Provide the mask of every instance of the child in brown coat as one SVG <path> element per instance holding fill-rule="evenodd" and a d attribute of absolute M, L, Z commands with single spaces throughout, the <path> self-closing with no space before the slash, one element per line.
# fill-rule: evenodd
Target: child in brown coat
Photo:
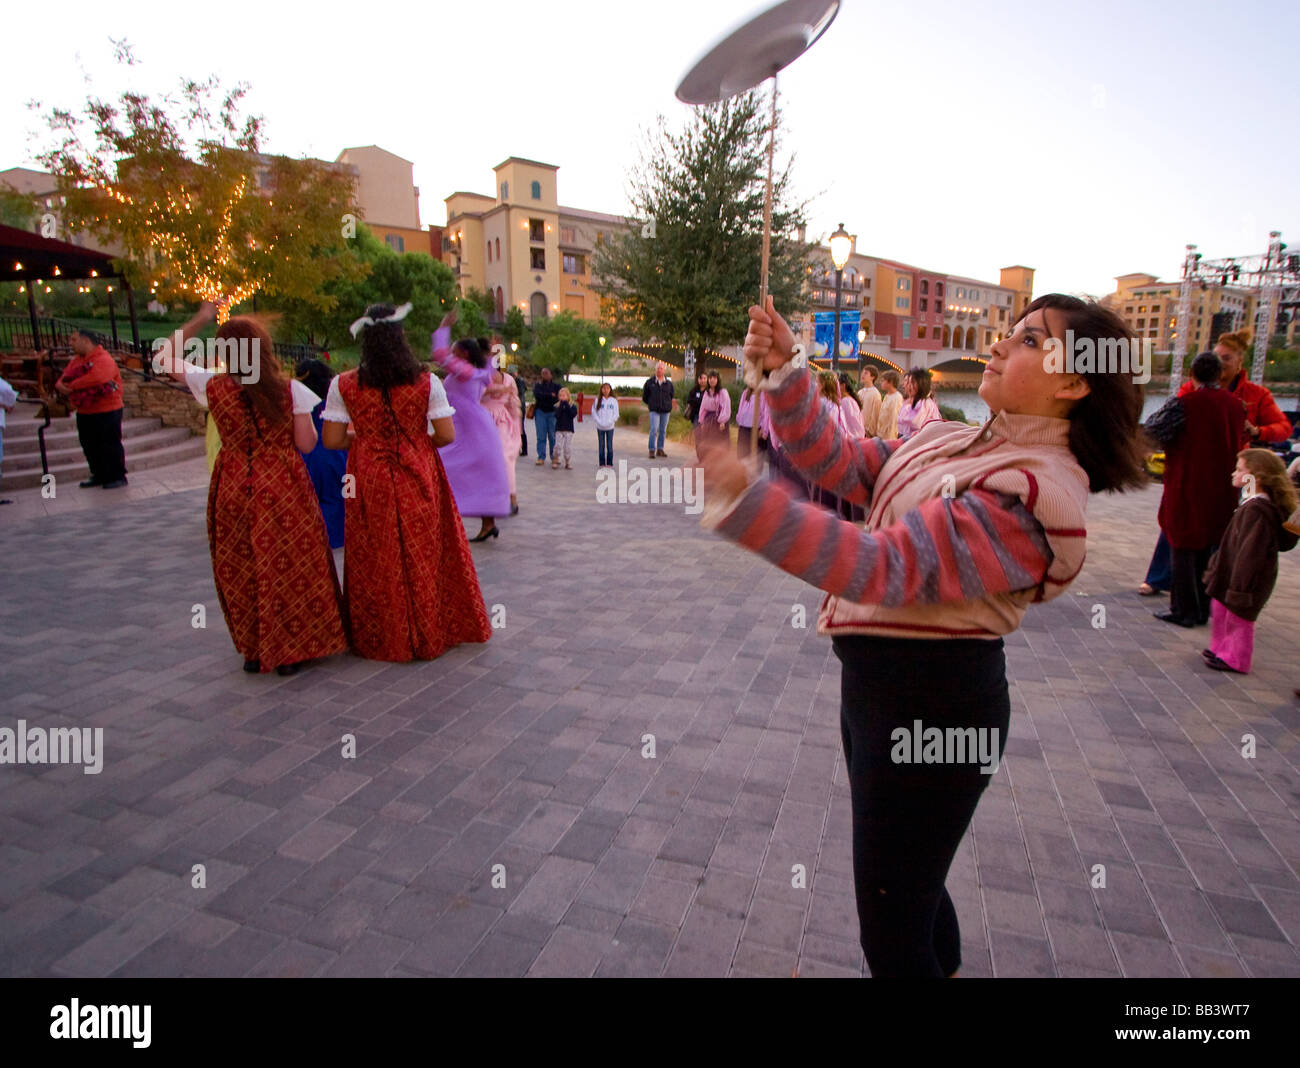
<path fill-rule="evenodd" d="M 1239 452 L 1231 483 L 1245 491 L 1244 499 L 1234 513 L 1204 575 L 1207 592 L 1211 598 L 1212 642 L 1202 653 L 1207 665 L 1216 670 L 1249 673 L 1252 658 L 1254 623 L 1273 590 L 1276 581 L 1278 552 L 1293 549 L 1300 538 L 1282 526 L 1297 508 L 1297 493 L 1280 458 L 1270 450 L 1251 448 Z"/>

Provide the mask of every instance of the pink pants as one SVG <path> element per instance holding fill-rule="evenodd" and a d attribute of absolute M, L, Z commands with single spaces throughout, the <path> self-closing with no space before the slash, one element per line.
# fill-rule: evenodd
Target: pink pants
<path fill-rule="evenodd" d="M 1233 613 L 1220 602 L 1212 599 L 1211 606 L 1212 628 L 1211 652 L 1237 671 L 1248 673 L 1252 665 L 1254 623 L 1243 619 Z"/>

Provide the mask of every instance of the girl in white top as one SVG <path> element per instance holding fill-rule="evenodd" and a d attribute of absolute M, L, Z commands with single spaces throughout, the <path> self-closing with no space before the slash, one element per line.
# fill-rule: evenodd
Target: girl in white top
<path fill-rule="evenodd" d="M 593 408 L 593 417 L 596 423 L 598 442 L 598 467 L 613 466 L 613 431 L 619 416 L 619 402 L 612 396 L 612 389 L 609 383 L 602 383 Z"/>

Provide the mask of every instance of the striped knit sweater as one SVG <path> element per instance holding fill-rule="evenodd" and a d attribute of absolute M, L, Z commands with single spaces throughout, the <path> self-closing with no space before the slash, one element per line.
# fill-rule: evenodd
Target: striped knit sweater
<path fill-rule="evenodd" d="M 790 366 L 772 374 L 767 395 L 771 416 L 792 463 L 813 482 L 868 510 L 865 530 L 795 496 L 778 480 L 759 480 L 733 501 L 709 501 L 702 522 L 829 594 L 820 611 L 818 632 L 925 638 L 995 638 L 1017 629 L 1028 604 L 1057 597 L 1081 570 L 1085 556 L 1088 479 L 1068 448 L 1068 420 L 1001 413 L 979 428 L 951 422 L 931 422 L 908 441 L 848 438 L 821 408 L 815 383 L 807 371 Z"/>

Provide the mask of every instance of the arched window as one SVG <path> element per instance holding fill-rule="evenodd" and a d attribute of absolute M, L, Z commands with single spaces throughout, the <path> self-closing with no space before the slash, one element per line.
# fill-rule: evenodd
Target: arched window
<path fill-rule="evenodd" d="M 542 199 L 541 186 L 540 181 L 533 181 L 531 184 L 531 195 L 533 199 L 538 200 Z"/>
<path fill-rule="evenodd" d="M 923 295 L 928 295 L 929 291 L 929 284 L 928 280 L 922 279 L 920 285 L 920 293 Z"/>
<path fill-rule="evenodd" d="M 966 334 L 965 350 L 976 350 L 976 328 L 972 326 L 967 329 Z"/>
<path fill-rule="evenodd" d="M 495 244 L 496 258 L 499 260 L 501 257 L 501 246 L 499 237 L 495 239 Z"/>
<path fill-rule="evenodd" d="M 493 262 L 493 248 L 490 240 L 487 247 L 487 260 L 489 263 Z"/>
<path fill-rule="evenodd" d="M 539 291 L 533 293 L 530 299 L 530 313 L 532 321 L 535 323 L 548 317 L 548 303 L 546 295 Z"/>
<path fill-rule="evenodd" d="M 943 328 L 942 337 L 942 347 L 947 348 L 951 346 L 951 333 L 950 328 L 946 323 Z"/>

